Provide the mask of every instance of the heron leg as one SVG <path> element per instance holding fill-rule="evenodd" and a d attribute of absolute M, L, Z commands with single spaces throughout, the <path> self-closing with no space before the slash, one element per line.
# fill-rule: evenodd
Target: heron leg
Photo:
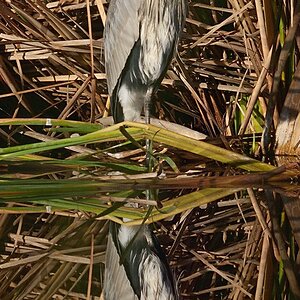
<path fill-rule="evenodd" d="M 146 94 L 146 96 L 144 102 L 145 124 L 150 124 L 150 108 L 151 102 L 152 90 L 150 91 L 148 90 Z M 150 140 L 148 139 L 146 139 L 146 166 L 148 169 L 148 171 L 150 171 L 151 165 L 151 155 L 150 153 L 151 149 Z"/>
<path fill-rule="evenodd" d="M 151 100 L 151 96 L 149 95 L 148 94 L 145 98 L 144 105 L 145 121 L 146 124 L 150 124 L 150 110 Z"/>
<path fill-rule="evenodd" d="M 146 124 L 150 124 L 150 112 L 151 98 L 151 94 L 147 93 L 146 97 L 145 98 L 144 104 L 145 122 Z M 151 147 L 150 140 L 148 139 L 146 139 L 146 159 L 145 163 L 148 170 L 148 172 L 150 172 L 151 166 L 151 153 L 150 155 Z M 151 196 L 151 192 L 150 189 L 147 189 L 146 192 L 146 199 L 149 200 L 150 200 Z"/>

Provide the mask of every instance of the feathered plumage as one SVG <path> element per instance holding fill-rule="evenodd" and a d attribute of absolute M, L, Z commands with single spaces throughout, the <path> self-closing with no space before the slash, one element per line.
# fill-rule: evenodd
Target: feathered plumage
<path fill-rule="evenodd" d="M 104 292 L 105 300 L 135 300 L 139 299 L 148 300 L 174 300 L 178 299 L 177 289 L 171 272 L 168 265 L 167 260 L 155 236 L 147 225 L 125 227 L 127 226 L 110 223 L 110 232 L 108 240 L 106 259 L 106 268 L 104 284 Z"/>
<path fill-rule="evenodd" d="M 183 28 L 186 14 L 186 4 L 185 0 L 111 0 L 107 16 L 107 21 L 105 29 L 105 64 L 106 68 L 108 89 L 111 99 L 112 114 L 116 123 L 125 120 L 135 120 L 139 118 L 143 107 L 145 104 L 149 105 L 153 93 L 159 86 L 166 72 L 172 58 L 175 52 L 180 34 Z"/>

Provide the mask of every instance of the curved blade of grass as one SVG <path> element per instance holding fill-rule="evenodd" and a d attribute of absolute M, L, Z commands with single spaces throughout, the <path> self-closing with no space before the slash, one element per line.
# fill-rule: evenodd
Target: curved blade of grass
<path fill-rule="evenodd" d="M 18 211 L 23 212 L 43 212 L 52 213 L 56 211 L 69 210 L 76 210 L 94 213 L 97 214 L 103 214 L 102 218 L 107 219 L 115 218 L 113 219 L 122 224 L 122 220 L 117 218 L 126 218 L 134 221 L 127 222 L 128 225 L 135 225 L 145 223 L 149 224 L 175 215 L 202 205 L 210 203 L 241 190 L 243 188 L 232 188 L 228 189 L 220 188 L 207 188 L 163 202 L 164 206 L 160 210 L 153 209 L 147 220 L 145 222 L 145 217 L 149 214 L 148 210 L 122 206 L 114 208 L 111 212 L 111 206 L 106 204 L 96 203 L 92 200 L 95 203 L 90 203 L 88 198 L 79 200 L 65 199 L 43 199 L 43 196 L 31 198 L 30 202 L 34 204 L 43 205 L 46 207 L 29 208 L 19 207 L 11 208 L 13 207 L 2 207 L 1 210 L 7 213 L 10 212 L 17 213 Z"/>
<path fill-rule="evenodd" d="M 5 171 L 4 176 L 13 172 L 24 171 L 28 166 L 29 171 L 34 170 L 38 173 L 40 171 L 41 174 L 51 174 L 51 167 L 54 167 L 54 171 L 52 173 L 58 170 L 66 171 L 69 170 L 75 170 L 77 171 L 83 168 L 87 168 L 104 167 L 109 170 L 113 170 L 123 172 L 127 174 L 145 173 L 147 171 L 146 167 L 138 165 L 135 163 L 123 163 L 103 162 L 96 160 L 91 161 L 85 160 L 74 159 L 62 160 L 56 159 L 46 160 L 42 160 L 40 156 L 38 160 L 18 160 L 8 161 L 6 160 L 2 161 L 2 165 L 6 164 L 10 169 Z M 45 167 L 48 168 L 46 171 Z M 1 176 L 2 171 L 0 175 Z"/>
<path fill-rule="evenodd" d="M 43 180 L 34 179 L 32 180 L 0 180 L 0 198 L 2 201 L 15 200 L 20 199 L 20 201 L 30 201 L 35 198 L 48 199 L 59 197 L 81 197 L 89 195 L 94 195 L 97 193 L 115 192 L 117 190 L 126 190 L 130 189 L 130 185 L 126 184 L 125 179 L 123 186 L 122 181 L 117 183 L 115 182 L 104 181 L 100 182 L 83 180 Z M 131 183 L 133 187 L 136 181 L 134 180 Z"/>
<path fill-rule="evenodd" d="M 145 125 L 149 127 L 145 132 L 147 138 L 152 139 L 157 142 L 163 143 L 170 146 L 209 158 L 220 162 L 229 164 L 232 166 L 240 168 L 248 171 L 252 171 L 256 172 L 261 171 L 269 171 L 275 168 L 275 167 L 258 161 L 254 159 L 248 157 L 208 143 L 203 141 L 194 140 L 186 137 L 179 134 L 155 127 L 151 125 Z"/>
<path fill-rule="evenodd" d="M 86 133 L 91 132 L 102 129 L 104 127 L 100 124 L 96 124 L 85 122 L 76 121 L 59 119 L 43 118 L 34 118 L 30 119 L 26 118 L 15 118 L 11 119 L 7 118 L 9 119 L 0 119 L 0 126 L 11 125 L 20 125 L 18 126 L 25 125 L 30 126 L 36 125 L 41 126 L 45 126 L 50 128 L 52 126 L 59 126 L 64 128 L 66 129 L 60 129 L 63 130 L 70 130 L 74 129 L 74 131 Z M 56 131 L 60 131 L 59 127 L 54 130 Z"/>
<path fill-rule="evenodd" d="M 0 160 L 18 156 L 28 154 L 64 147 L 72 146 L 81 144 L 98 143 L 119 140 L 123 140 L 124 137 L 119 128 L 125 125 L 129 126 L 126 130 L 131 137 L 137 140 L 142 138 L 151 139 L 156 142 L 162 143 L 183 150 L 224 163 L 249 171 L 257 172 L 273 170 L 275 167 L 258 161 L 252 158 L 215 146 L 203 141 L 195 140 L 167 130 L 152 125 L 130 122 L 123 122 L 98 131 L 81 136 L 54 141 L 45 142 L 0 149 Z"/>
<path fill-rule="evenodd" d="M 52 141 L 36 143 L 32 144 L 16 146 L 5 148 L 0 148 L 0 160 L 16 157 L 24 155 L 29 154 L 61 148 L 83 144 L 97 143 L 104 142 L 119 140 L 124 140 L 125 138 L 122 133 L 118 130 L 109 128 L 104 128 L 106 129 L 101 130 L 81 136 Z M 142 129 L 138 128 L 129 128 L 128 130 L 132 136 L 136 139 L 143 138 L 144 134 Z"/>
<path fill-rule="evenodd" d="M 185 211 L 202 205 L 207 204 L 222 198 L 230 195 L 243 189 L 244 188 L 232 188 L 228 189 L 220 188 L 207 188 L 199 191 L 193 192 L 189 194 L 178 197 L 164 202 L 164 205 L 162 209 L 156 210 L 154 208 L 145 223 L 148 224 L 159 221 Z M 144 219 L 142 218 L 136 220 L 124 223 L 127 225 L 137 225 L 142 223 Z"/>

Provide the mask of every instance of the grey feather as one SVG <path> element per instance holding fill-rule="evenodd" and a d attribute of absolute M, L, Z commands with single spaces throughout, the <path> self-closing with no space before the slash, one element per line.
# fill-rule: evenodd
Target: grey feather
<path fill-rule="evenodd" d="M 104 293 L 104 300 L 138 300 L 138 298 L 135 294 L 126 273 L 123 265 L 119 263 L 120 259 L 118 252 L 115 246 L 111 235 L 109 235 L 108 238 L 106 253 L 106 265 L 104 283 L 103 289 Z"/>
<path fill-rule="evenodd" d="M 139 24 L 138 11 L 143 0 L 127 1 L 129 0 L 112 0 L 109 7 L 104 35 L 105 43 L 105 60 L 107 77 L 108 91 L 110 95 L 111 95 L 124 68 L 129 55 L 135 43 L 139 37 Z"/>

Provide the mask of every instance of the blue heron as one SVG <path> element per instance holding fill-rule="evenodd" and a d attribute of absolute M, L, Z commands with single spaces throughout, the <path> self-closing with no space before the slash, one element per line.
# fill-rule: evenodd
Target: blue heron
<path fill-rule="evenodd" d="M 105 272 L 104 287 L 104 300 L 136 300 L 140 299 L 147 300 L 174 300 L 179 299 L 175 282 L 169 267 L 165 256 L 161 249 L 156 237 L 147 225 L 137 226 L 127 226 L 121 225 L 111 222 L 110 227 L 110 233 L 108 237 Z"/>
<path fill-rule="evenodd" d="M 126 120 L 131 121 L 139 120 L 144 106 L 144 110 L 146 123 L 150 123 L 150 116 L 149 109 L 152 96 L 159 86 L 167 70 L 176 50 L 180 34 L 183 28 L 187 9 L 186 0 L 111 0 L 109 7 L 105 29 L 105 63 L 108 89 L 111 99 L 112 113 L 115 123 Z M 165 256 L 155 236 L 148 225 L 135 226 L 128 226 L 111 223 L 107 249 L 104 288 L 104 295 L 106 300 L 136 300 L 140 299 L 149 300 L 178 300 L 177 290 Z"/>
<path fill-rule="evenodd" d="M 167 70 L 176 50 L 179 37 L 184 25 L 186 13 L 186 0 L 112 0 L 109 7 L 105 29 L 105 63 L 107 78 L 108 91 L 111 97 L 111 102 L 112 114 L 115 122 L 120 122 L 125 120 L 132 121 L 139 119 L 144 106 L 145 119 L 149 124 L 149 109 L 151 98 L 153 94 L 159 86 Z"/>

